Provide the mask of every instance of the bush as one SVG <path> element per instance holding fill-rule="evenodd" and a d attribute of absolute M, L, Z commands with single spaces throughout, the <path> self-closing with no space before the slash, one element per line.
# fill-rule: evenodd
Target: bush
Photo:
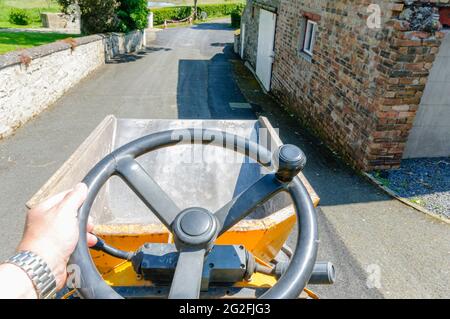
<path fill-rule="evenodd" d="M 231 26 L 235 28 L 239 28 L 241 23 L 242 9 L 243 8 L 235 8 L 231 13 Z"/>
<path fill-rule="evenodd" d="M 32 20 L 31 16 L 30 15 L 26 10 L 22 9 L 18 9 L 14 8 L 15 9 L 12 9 L 9 15 L 9 21 L 11 24 L 22 25 L 27 25 L 31 24 Z"/>
<path fill-rule="evenodd" d="M 174 7 L 154 8 L 150 10 L 153 12 L 153 17 L 155 25 L 163 24 L 165 20 L 180 20 L 184 19 L 188 17 L 192 14 L 193 10 L 193 6 L 177 6 L 179 7 Z M 202 12 L 206 13 L 207 17 L 217 17 L 229 15 L 235 10 L 238 9 L 242 11 L 245 5 L 242 3 L 222 3 L 218 4 L 213 4 L 197 5 L 197 16 L 201 16 Z"/>
<path fill-rule="evenodd" d="M 148 23 L 148 19 L 147 19 L 149 11 L 147 7 L 147 0 L 121 0 L 120 5 L 117 11 L 117 16 L 120 22 L 119 21 L 118 31 L 127 32 L 138 29 L 141 30 L 146 28 Z"/>
<path fill-rule="evenodd" d="M 82 32 L 88 34 L 108 32 L 128 32 L 134 30 L 147 28 L 147 23 L 148 9 L 146 0 L 57 0 L 66 13 L 71 5 L 78 4 L 81 12 L 81 20 Z"/>
<path fill-rule="evenodd" d="M 81 13 L 81 24 L 82 32 L 88 34 L 116 31 L 119 25 L 119 21 L 116 14 L 116 11 L 119 6 L 118 0 L 57 0 L 65 13 L 70 7 L 70 6 L 78 3 Z"/>

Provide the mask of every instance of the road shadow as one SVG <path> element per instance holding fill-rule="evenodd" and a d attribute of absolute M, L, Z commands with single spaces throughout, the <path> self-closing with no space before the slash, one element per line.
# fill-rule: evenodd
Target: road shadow
<path fill-rule="evenodd" d="M 138 54 L 132 53 L 134 54 L 121 54 L 109 59 L 104 63 L 108 64 L 120 64 L 134 62 L 143 58 L 143 56 Z"/>
<path fill-rule="evenodd" d="M 180 60 L 178 66 L 177 99 L 178 119 L 204 119 L 245 120 L 255 120 L 256 118 L 254 111 L 241 92 L 237 84 L 233 74 L 233 68 L 230 62 L 237 58 L 233 51 L 233 43 L 213 42 L 208 46 L 216 48 L 222 48 L 221 52 L 217 53 L 210 60 Z M 234 196 L 240 193 L 261 177 L 261 171 L 259 165 L 246 158 L 240 169 L 238 177 L 235 185 L 229 185 L 234 188 Z M 261 218 L 268 214 L 253 214 L 253 217 Z M 259 140 L 256 132 L 250 138 L 255 141 Z"/>
<path fill-rule="evenodd" d="M 171 48 L 161 47 L 152 46 L 148 46 L 136 52 L 128 53 L 124 54 L 120 54 L 112 58 L 109 59 L 104 63 L 109 64 L 118 64 L 134 62 L 143 58 L 148 55 L 156 52 L 165 51 L 169 51 L 173 50 Z"/>
<path fill-rule="evenodd" d="M 233 30 L 234 28 L 232 27 L 230 22 L 213 22 L 209 23 L 202 23 L 195 25 L 194 24 L 191 28 L 195 30 Z"/>
<path fill-rule="evenodd" d="M 216 42 L 214 43 L 209 44 L 213 47 L 225 47 L 231 45 L 231 43 Z"/>
<path fill-rule="evenodd" d="M 255 115 L 250 105 L 242 94 L 234 78 L 230 60 L 236 59 L 233 49 L 232 43 L 221 43 L 222 51 L 216 54 L 209 60 L 189 60 L 185 59 L 179 60 L 178 69 L 177 98 L 178 118 L 183 119 L 255 119 Z M 210 46 L 216 48 L 220 46 L 216 43 L 211 43 Z"/>
<path fill-rule="evenodd" d="M 138 53 L 138 54 L 145 53 L 150 53 L 164 51 L 170 51 L 173 49 L 164 47 L 151 46 L 147 46 L 144 50 Z"/>

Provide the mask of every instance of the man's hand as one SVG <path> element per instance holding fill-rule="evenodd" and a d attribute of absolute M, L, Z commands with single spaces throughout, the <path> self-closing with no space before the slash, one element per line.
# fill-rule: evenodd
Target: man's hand
<path fill-rule="evenodd" d="M 56 195 L 46 200 L 30 210 L 27 215 L 24 234 L 21 242 L 18 247 L 18 251 L 28 250 L 35 253 L 45 260 L 51 269 L 56 279 L 58 291 L 64 286 L 67 277 L 66 266 L 70 256 L 74 250 L 78 241 L 79 235 L 77 212 L 87 196 L 87 185 L 80 183 L 73 189 Z M 88 245 L 93 246 L 96 242 L 96 237 L 89 233 L 87 235 Z M 88 232 L 92 231 L 93 226 L 89 223 L 88 228 Z"/>

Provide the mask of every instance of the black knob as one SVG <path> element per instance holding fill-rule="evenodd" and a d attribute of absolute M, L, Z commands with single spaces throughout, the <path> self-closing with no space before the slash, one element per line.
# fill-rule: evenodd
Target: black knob
<path fill-rule="evenodd" d="M 190 236 L 199 236 L 203 234 L 208 231 L 211 227 L 213 223 L 211 218 L 208 213 L 201 210 L 192 210 L 183 215 L 180 221 L 180 227 L 182 231 L 186 234 Z"/>
<path fill-rule="evenodd" d="M 278 149 L 277 154 L 276 160 L 278 161 L 278 169 L 276 173 L 277 178 L 283 182 L 289 182 L 303 169 L 306 164 L 306 156 L 301 149 L 294 145 L 289 144 L 283 145 Z"/>

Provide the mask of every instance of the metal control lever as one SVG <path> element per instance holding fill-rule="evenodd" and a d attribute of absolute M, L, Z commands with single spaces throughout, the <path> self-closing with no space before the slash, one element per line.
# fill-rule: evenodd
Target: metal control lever
<path fill-rule="evenodd" d="M 336 274 L 334 265 L 330 262 L 316 262 L 313 269 L 311 276 L 307 284 L 334 284 L 336 279 Z M 286 270 L 290 262 L 280 262 L 272 269 L 272 273 L 278 278 L 282 276 Z"/>

